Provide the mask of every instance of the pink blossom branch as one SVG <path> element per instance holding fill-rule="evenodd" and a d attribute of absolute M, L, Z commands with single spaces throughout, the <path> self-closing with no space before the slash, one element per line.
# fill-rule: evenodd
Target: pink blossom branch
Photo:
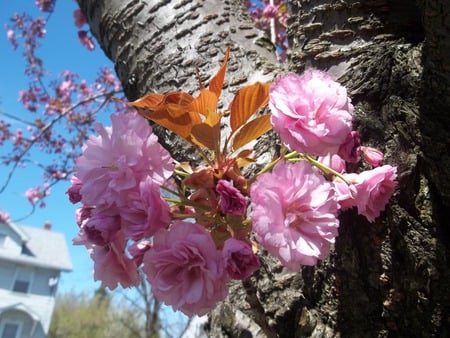
<path fill-rule="evenodd" d="M 22 152 L 17 156 L 15 156 L 13 166 L 9 172 L 5 181 L 5 182 L 0 189 L 0 193 L 3 193 L 7 187 L 18 166 L 21 162 L 23 158 L 40 138 L 44 136 L 54 125 L 68 114 L 84 104 L 95 101 L 99 98 L 105 97 L 105 100 L 101 103 L 96 112 L 100 110 L 115 94 L 120 93 L 117 91 L 110 91 L 110 92 L 98 94 L 84 100 L 78 102 L 65 111 L 41 128 L 40 133 L 30 141 Z M 9 114 L 3 114 L 6 115 L 11 115 Z"/>

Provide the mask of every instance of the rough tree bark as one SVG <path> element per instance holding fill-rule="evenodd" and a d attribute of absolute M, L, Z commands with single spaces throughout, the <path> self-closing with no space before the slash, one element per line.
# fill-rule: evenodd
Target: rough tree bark
<path fill-rule="evenodd" d="M 305 267 L 298 273 L 287 273 L 275 259 L 265 256 L 263 269 L 249 281 L 231 286 L 229 297 L 210 314 L 209 335 L 219 337 L 450 337 L 450 230 L 447 223 L 450 206 L 449 160 L 450 92 L 450 17 L 447 0 L 290 0 L 289 33 L 291 46 L 289 68 L 300 73 L 305 67 L 316 67 L 328 71 L 348 87 L 355 106 L 356 125 L 363 137 L 363 142 L 386 151 L 386 162 L 399 166 L 399 188 L 386 212 L 372 225 L 351 211 L 342 215 L 339 236 L 331 256 L 316 267 Z M 241 1 L 163 0 L 78 0 L 95 36 L 108 57 L 112 59 L 130 100 L 152 91 L 163 92 L 180 88 L 193 92 L 196 87 L 194 72 L 197 66 L 205 80 L 217 67 L 227 44 L 233 47 L 227 86 L 230 91 L 247 82 L 272 78 L 280 70 L 270 52 L 257 44 L 258 32 L 252 27 Z M 192 158 L 171 135 L 160 133 L 176 158 Z"/>

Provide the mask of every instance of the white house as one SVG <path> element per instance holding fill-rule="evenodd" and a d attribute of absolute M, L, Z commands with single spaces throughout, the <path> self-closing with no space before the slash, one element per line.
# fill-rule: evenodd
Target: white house
<path fill-rule="evenodd" d="M 61 271 L 69 272 L 73 269 L 65 239 L 63 234 L 51 231 L 51 227 L 48 223 L 42 228 L 38 228 L 19 225 L 10 222 L 0 221 L 0 338 L 45 338 L 48 332 L 55 302 L 55 295 Z"/>

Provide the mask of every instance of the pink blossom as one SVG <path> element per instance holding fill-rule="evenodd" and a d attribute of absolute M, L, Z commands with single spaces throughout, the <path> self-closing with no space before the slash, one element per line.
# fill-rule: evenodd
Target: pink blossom
<path fill-rule="evenodd" d="M 3 222 L 4 223 L 9 221 L 10 219 L 10 217 L 9 213 L 6 212 L 0 209 L 0 222 Z"/>
<path fill-rule="evenodd" d="M 25 196 L 31 204 L 35 205 L 38 201 L 50 195 L 50 190 L 48 186 L 45 187 L 37 186 L 38 187 L 30 188 L 25 192 Z M 46 206 L 43 204 L 41 204 L 41 207 Z"/>
<path fill-rule="evenodd" d="M 365 171 L 358 175 L 358 181 L 355 185 L 357 191 L 356 204 L 359 214 L 364 215 L 371 223 L 376 219 L 385 208 L 385 207 L 394 191 L 397 184 L 396 180 L 397 174 L 397 167 L 393 167 L 389 165 L 385 165 L 371 170 Z"/>
<path fill-rule="evenodd" d="M 70 181 L 72 185 L 71 186 L 67 191 L 66 194 L 68 194 L 70 202 L 74 204 L 80 202 L 82 197 L 81 198 L 80 190 L 82 186 L 82 182 L 77 177 L 73 176 L 72 177 Z"/>
<path fill-rule="evenodd" d="M 9 40 L 13 40 L 15 35 L 14 31 L 10 29 L 8 30 L 7 31 L 7 39 Z"/>
<path fill-rule="evenodd" d="M 84 205 L 81 207 L 76 209 L 75 214 L 76 218 L 76 222 L 79 227 L 81 227 L 83 223 L 89 219 L 92 215 L 93 212 L 95 208 L 88 206 Z"/>
<path fill-rule="evenodd" d="M 54 7 L 55 1 L 57 0 L 36 0 L 35 3 L 36 5 L 41 11 L 46 12 L 52 12 Z"/>
<path fill-rule="evenodd" d="M 276 6 L 271 5 L 267 5 L 264 9 L 263 11 L 263 15 L 267 18 L 275 18 L 278 14 L 278 10 Z"/>
<path fill-rule="evenodd" d="M 359 175 L 352 173 L 350 174 L 345 174 L 343 175 L 347 182 L 345 182 L 341 179 L 337 177 L 334 178 L 333 183 L 336 195 L 337 200 L 340 210 L 345 211 L 343 210 L 349 209 L 357 205 L 355 200 L 357 193 L 356 187 L 352 183 Z"/>
<path fill-rule="evenodd" d="M 119 284 L 124 288 L 136 286 L 140 283 L 140 277 L 138 273 L 137 267 L 134 261 L 126 255 L 125 251 L 126 245 L 126 241 L 122 234 L 119 232 L 112 243 L 104 246 L 98 246 L 94 245 L 90 250 L 90 255 L 94 262 L 94 281 L 102 281 L 102 287 L 107 287 L 111 290 L 115 289 Z"/>
<path fill-rule="evenodd" d="M 235 188 L 229 181 L 223 180 L 219 180 L 216 186 L 216 190 L 220 197 L 219 206 L 223 214 L 230 214 L 235 215 L 242 216 L 246 214 L 247 204 L 247 200 L 238 189 Z"/>
<path fill-rule="evenodd" d="M 379 150 L 374 148 L 362 146 L 361 149 L 362 155 L 365 161 L 374 167 L 376 167 L 382 162 L 384 158 L 384 154 Z"/>
<path fill-rule="evenodd" d="M 56 89 L 58 96 L 62 97 L 66 97 L 70 95 L 70 93 L 74 88 L 74 84 L 72 80 L 64 80 L 66 81 L 62 81 L 58 88 Z"/>
<path fill-rule="evenodd" d="M 49 176 L 57 180 L 61 180 L 66 178 L 67 176 L 67 172 L 66 172 L 51 168 L 48 169 L 49 173 Z"/>
<path fill-rule="evenodd" d="M 143 241 L 135 242 L 127 248 L 129 252 L 132 257 L 133 261 L 135 262 L 136 266 L 140 266 L 143 263 L 143 259 L 145 254 L 148 250 L 152 248 L 152 244 L 150 241 L 146 240 L 141 240 Z"/>
<path fill-rule="evenodd" d="M 83 232 L 86 234 L 86 238 L 89 243 L 101 246 L 104 246 L 108 244 L 113 241 L 118 231 L 120 230 L 121 222 L 120 216 L 117 213 L 117 211 L 115 208 L 102 210 L 103 209 L 94 209 L 90 217 L 87 221 L 83 223 L 81 230 Z"/>
<path fill-rule="evenodd" d="M 20 145 L 22 143 L 23 139 L 23 131 L 19 128 L 18 128 L 15 133 L 13 139 L 13 144 L 16 145 Z"/>
<path fill-rule="evenodd" d="M 15 50 L 16 48 L 17 50 L 18 45 L 17 41 L 15 37 L 15 32 L 13 30 L 9 29 L 7 31 L 7 38 L 10 42 Z"/>
<path fill-rule="evenodd" d="M 86 20 L 83 14 L 80 9 L 78 9 L 74 11 L 73 14 L 75 22 L 75 26 L 78 28 L 81 28 L 85 23 L 86 25 Z"/>
<path fill-rule="evenodd" d="M 101 73 L 102 79 L 105 84 L 109 86 L 113 86 L 115 83 L 116 79 L 111 69 L 105 67 L 101 69 Z"/>
<path fill-rule="evenodd" d="M 323 259 L 328 255 L 330 247 L 338 233 L 339 222 L 336 216 L 338 207 L 334 191 L 331 184 L 306 161 L 295 163 L 278 162 L 271 173 L 261 174 L 250 187 L 251 205 L 251 216 L 253 227 L 257 240 L 273 255 L 279 258 L 282 263 L 289 269 L 293 271 L 298 271 L 301 265 L 315 265 L 319 259 Z"/>
<path fill-rule="evenodd" d="M 88 36 L 86 31 L 82 30 L 81 30 L 79 31 L 78 32 L 78 36 L 80 43 L 84 46 L 90 51 L 94 50 L 95 49 L 95 45 L 91 37 Z"/>
<path fill-rule="evenodd" d="M 336 154 L 330 155 L 332 154 L 328 154 L 324 156 L 319 156 L 317 160 L 328 167 L 339 173 L 343 173 L 346 169 L 346 165 L 345 161 L 338 155 Z"/>
<path fill-rule="evenodd" d="M 43 18 L 39 17 L 37 19 L 31 22 L 30 27 L 30 32 L 35 35 L 39 38 L 43 38 L 46 34 L 46 30 L 45 28 L 46 22 Z"/>
<path fill-rule="evenodd" d="M 122 218 L 122 227 L 125 237 L 129 239 L 138 240 L 150 237 L 156 233 L 160 229 L 168 226 L 171 220 L 170 210 L 166 201 L 161 197 L 160 188 L 149 176 L 139 184 L 139 191 L 133 192 L 127 195 L 127 204 L 120 206 L 120 214 Z"/>
<path fill-rule="evenodd" d="M 180 310 L 187 315 L 204 315 L 215 307 L 216 303 L 224 299 L 227 294 L 227 275 L 224 269 L 221 253 L 216 247 L 210 235 L 203 227 L 198 224 L 180 221 L 175 221 L 169 230 L 162 229 L 154 235 L 154 247 L 145 253 L 143 270 L 152 286 L 152 292 L 158 300 L 170 305 L 176 310 Z"/>
<path fill-rule="evenodd" d="M 79 85 L 80 97 L 87 96 L 93 95 L 92 94 L 92 88 L 87 85 L 86 80 L 82 80 Z"/>
<path fill-rule="evenodd" d="M 19 91 L 19 101 L 22 102 L 26 109 L 27 109 L 32 112 L 36 112 L 39 105 L 37 104 L 39 92 L 39 89 L 35 87 L 31 87 L 27 90 L 23 90 Z"/>
<path fill-rule="evenodd" d="M 224 246 L 222 250 L 222 255 L 224 260 L 225 268 L 229 276 L 234 279 L 241 280 L 246 278 L 252 275 L 255 271 L 259 269 L 260 264 L 257 256 L 253 252 L 251 247 L 249 243 L 233 238 L 231 238 L 225 241 Z"/>
<path fill-rule="evenodd" d="M 341 144 L 345 142 L 347 136 L 352 130 L 352 115 L 353 107 L 347 95 L 346 89 L 338 83 L 333 81 L 326 73 L 313 69 L 305 71 L 302 76 L 292 73 L 280 77 L 274 81 L 270 88 L 269 95 L 269 106 L 272 113 L 271 120 L 274 130 L 280 134 L 281 140 L 293 150 L 313 155 L 325 155 L 329 153 L 337 153 Z"/>
<path fill-rule="evenodd" d="M 352 132 L 348 134 L 346 139 L 343 144 L 339 147 L 338 154 L 346 161 L 355 163 L 358 162 L 359 158 L 360 144 L 360 140 L 359 133 L 356 131 L 352 131 Z"/>
<path fill-rule="evenodd" d="M 111 115 L 112 127 L 105 127 L 96 123 L 95 128 L 100 136 L 91 136 L 83 148 L 83 154 L 76 161 L 74 170 L 75 174 L 83 183 L 80 192 L 82 196 L 82 202 L 89 205 L 111 204 L 126 205 L 127 193 L 138 189 L 140 182 L 149 176 L 159 184 L 163 184 L 170 176 L 174 167 L 170 155 L 158 142 L 146 120 L 134 113 Z"/>

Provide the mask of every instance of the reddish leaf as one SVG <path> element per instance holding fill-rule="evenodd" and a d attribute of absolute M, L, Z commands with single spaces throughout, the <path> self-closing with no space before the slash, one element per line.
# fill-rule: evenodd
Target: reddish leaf
<path fill-rule="evenodd" d="M 216 151 L 218 150 L 220 142 L 220 123 L 214 124 L 216 125 L 211 126 L 206 123 L 202 123 L 196 125 L 192 127 L 191 134 L 193 138 L 193 142 L 203 146 L 211 150 Z"/>
<path fill-rule="evenodd" d="M 224 60 L 218 72 L 210 81 L 209 86 L 209 90 L 216 94 L 217 98 L 219 98 L 221 93 L 225 76 L 226 69 L 227 63 L 229 58 L 230 48 L 228 47 L 225 54 Z"/>
<path fill-rule="evenodd" d="M 172 117 L 176 118 L 185 113 L 189 111 L 189 105 L 195 100 L 190 94 L 183 92 L 170 92 L 164 96 L 163 105 L 161 108 L 165 109 Z"/>
<path fill-rule="evenodd" d="M 152 112 L 146 111 L 140 111 L 140 114 L 146 118 L 168 129 L 189 141 L 191 140 L 190 133 L 191 135 L 191 128 L 195 125 L 201 123 L 201 120 L 197 113 L 187 112 L 176 117 L 172 116 L 165 111 Z"/>
<path fill-rule="evenodd" d="M 135 101 L 131 102 L 131 105 L 136 106 L 134 107 L 146 108 L 150 110 L 156 110 L 163 101 L 164 99 L 164 95 L 155 93 L 151 93 L 151 94 L 144 95 L 146 96 L 140 98 Z"/>
<path fill-rule="evenodd" d="M 235 131 L 247 121 L 254 113 L 267 104 L 268 100 L 269 84 L 263 84 L 259 82 L 252 85 L 247 86 L 238 91 L 232 102 L 230 106 L 230 124 L 232 131 Z"/>
<path fill-rule="evenodd" d="M 200 91 L 199 96 L 192 101 L 189 107 L 189 111 L 200 113 L 205 116 L 208 116 L 208 114 L 215 111 L 217 107 L 218 98 L 215 93 L 206 89 Z"/>
<path fill-rule="evenodd" d="M 221 114 L 213 112 L 210 112 L 203 123 L 195 125 L 192 128 L 191 133 L 194 138 L 194 142 L 204 146 L 214 151 L 218 151 L 220 144 L 220 124 Z"/>
<path fill-rule="evenodd" d="M 190 94 L 183 92 L 170 92 L 164 95 L 158 94 L 149 94 L 131 103 L 134 106 L 147 109 L 140 111 L 140 114 L 146 118 L 172 131 L 189 141 L 190 139 L 190 132 L 193 125 L 198 124 L 202 122 L 198 113 L 190 112 L 190 106 L 194 99 Z"/>
<path fill-rule="evenodd" d="M 267 132 L 273 128 L 270 121 L 270 115 L 266 114 L 258 117 L 245 124 L 237 133 L 234 137 L 233 142 L 233 149 L 237 149 L 243 146 Z"/>

